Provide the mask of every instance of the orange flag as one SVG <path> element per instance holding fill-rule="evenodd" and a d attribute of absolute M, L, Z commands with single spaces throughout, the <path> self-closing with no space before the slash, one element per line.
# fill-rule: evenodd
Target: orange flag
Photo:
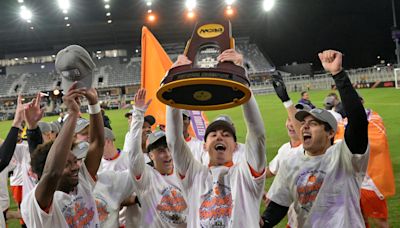
<path fill-rule="evenodd" d="M 172 62 L 167 54 L 157 40 L 150 31 L 147 27 L 142 27 L 142 38 L 141 43 L 142 47 L 141 74 L 141 86 L 146 89 L 147 93 L 147 98 L 151 98 L 152 102 L 147 110 L 146 115 L 152 115 L 155 117 L 157 126 L 161 125 L 165 125 L 165 120 L 166 108 L 165 104 L 161 103 L 156 97 L 156 93 L 160 85 L 161 80 L 172 65 Z"/>
<path fill-rule="evenodd" d="M 389 147 L 386 134 L 386 130 L 384 126 L 383 121 L 379 114 L 368 109 L 368 118 L 369 122 L 368 129 L 368 135 L 370 147 L 370 157 L 367 170 L 367 174 L 370 176 L 374 183 L 385 198 L 389 196 L 393 196 L 395 193 L 395 184 L 392 163 L 390 157 Z"/>

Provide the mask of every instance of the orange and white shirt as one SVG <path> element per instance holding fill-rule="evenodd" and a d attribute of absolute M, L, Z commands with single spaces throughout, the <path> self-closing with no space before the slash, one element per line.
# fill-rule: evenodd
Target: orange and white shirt
<path fill-rule="evenodd" d="M 37 201 L 35 195 L 37 184 L 34 188 L 23 200 L 21 206 L 21 213 L 27 227 L 39 227 L 48 228 L 57 227 L 62 228 L 77 227 L 98 228 L 100 225 L 98 213 L 95 200 L 92 193 L 95 183 L 88 171 L 84 163 L 83 162 L 79 172 L 79 183 L 77 186 L 75 191 L 68 194 L 61 191 L 55 191 L 53 197 L 52 203 L 48 212 L 42 210 Z"/>

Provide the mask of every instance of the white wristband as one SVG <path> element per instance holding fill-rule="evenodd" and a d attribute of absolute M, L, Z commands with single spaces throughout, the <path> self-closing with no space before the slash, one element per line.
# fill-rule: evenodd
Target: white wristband
<path fill-rule="evenodd" d="M 101 110 L 100 105 L 101 104 L 97 103 L 93 105 L 88 105 L 88 113 L 91 114 L 96 114 L 100 113 Z"/>
<path fill-rule="evenodd" d="M 283 102 L 284 107 L 287 108 L 288 108 L 293 105 L 293 102 L 290 100 Z"/>

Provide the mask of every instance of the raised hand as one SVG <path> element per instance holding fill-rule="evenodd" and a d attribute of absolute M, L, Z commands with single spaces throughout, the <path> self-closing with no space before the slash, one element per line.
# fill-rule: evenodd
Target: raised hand
<path fill-rule="evenodd" d="M 234 49 L 228 49 L 224 51 L 217 57 L 217 61 L 221 62 L 230 61 L 234 63 L 234 64 L 239 66 L 243 66 L 243 55 L 239 53 Z"/>
<path fill-rule="evenodd" d="M 176 61 L 175 61 L 171 67 L 172 68 L 184 65 L 187 65 L 192 63 L 192 61 L 191 61 L 186 57 L 188 56 L 183 55 L 179 55 Z"/>
<path fill-rule="evenodd" d="M 153 99 L 151 99 L 146 102 L 146 90 L 143 88 L 142 88 L 138 90 L 138 91 L 135 95 L 134 99 L 135 103 L 135 107 L 143 110 L 147 110 L 147 109 L 150 104 L 152 100 Z"/>
<path fill-rule="evenodd" d="M 321 63 L 325 70 L 329 72 L 334 76 L 340 72 L 341 70 L 342 72 L 342 60 L 343 54 L 340 52 L 333 50 L 326 50 L 318 54 Z"/>
<path fill-rule="evenodd" d="M 273 86 L 277 95 L 283 103 L 290 100 L 290 98 L 287 92 L 286 87 L 284 83 L 283 79 L 280 73 L 278 72 L 276 72 L 272 74 L 271 79 Z"/>
<path fill-rule="evenodd" d="M 85 94 L 84 95 L 87 99 L 88 100 L 90 105 L 93 105 L 98 103 L 98 95 L 96 89 L 92 88 L 88 89 L 87 89 Z"/>
<path fill-rule="evenodd" d="M 79 114 L 80 110 L 80 98 L 81 98 L 86 95 L 87 91 L 85 88 L 82 88 L 76 89 L 77 85 L 77 82 L 75 82 L 69 89 L 66 95 L 63 96 L 63 101 L 67 108 L 69 113 L 72 113 Z"/>
<path fill-rule="evenodd" d="M 44 108 L 40 108 L 41 98 L 41 96 L 40 91 L 33 100 L 27 104 L 26 103 L 26 107 L 24 111 L 25 120 L 28 126 L 28 129 L 34 129 L 37 127 L 37 123 L 42 119 L 44 112 Z"/>
<path fill-rule="evenodd" d="M 17 105 L 13 122 L 12 127 L 22 128 L 22 123 L 24 119 L 24 115 L 25 107 L 27 105 L 22 104 L 22 99 L 21 95 L 18 95 L 17 101 Z"/>

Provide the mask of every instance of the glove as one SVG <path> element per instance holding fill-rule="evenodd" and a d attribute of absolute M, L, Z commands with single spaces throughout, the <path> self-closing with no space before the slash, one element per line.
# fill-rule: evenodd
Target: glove
<path fill-rule="evenodd" d="M 278 72 L 276 72 L 272 74 L 272 76 L 271 80 L 275 91 L 280 100 L 283 102 L 289 101 L 290 99 L 288 94 L 282 77 L 280 73 Z"/>

